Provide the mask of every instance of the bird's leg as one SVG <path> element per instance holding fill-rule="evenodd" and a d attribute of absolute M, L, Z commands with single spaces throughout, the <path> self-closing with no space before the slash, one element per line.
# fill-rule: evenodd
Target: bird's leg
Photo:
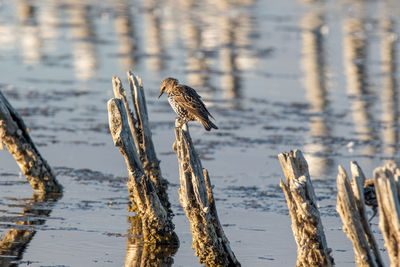
<path fill-rule="evenodd" d="M 180 123 L 179 127 L 182 128 L 185 124 L 188 125 L 186 124 L 190 121 L 189 120 L 179 117 L 178 119 L 179 121 L 179 125 Z"/>
<path fill-rule="evenodd" d="M 191 120 L 187 119 L 183 119 L 182 130 L 184 131 L 188 131 L 188 122 Z"/>
<path fill-rule="evenodd" d="M 373 212 L 372 216 L 369 218 L 368 222 L 372 222 L 371 221 L 376 215 L 378 210 L 376 206 L 375 206 L 372 208 Z"/>
<path fill-rule="evenodd" d="M 182 126 L 184 123 L 183 119 L 180 117 L 178 117 L 179 126 L 177 127 L 182 128 Z"/>
<path fill-rule="evenodd" d="M 184 124 L 182 126 L 182 130 L 187 131 L 188 131 L 188 124 L 189 120 L 185 120 Z"/>

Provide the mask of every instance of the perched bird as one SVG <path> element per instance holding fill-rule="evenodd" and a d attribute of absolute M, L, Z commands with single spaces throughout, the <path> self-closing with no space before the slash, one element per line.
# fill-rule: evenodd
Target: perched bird
<path fill-rule="evenodd" d="M 176 113 L 183 122 L 186 123 L 190 121 L 198 120 L 204 127 L 208 132 L 211 128 L 218 129 L 218 127 L 209 119 L 209 115 L 212 119 L 213 118 L 205 106 L 201 98 L 194 89 L 188 86 L 179 84 L 178 80 L 174 78 L 166 78 L 162 83 L 160 87 L 160 92 L 159 99 L 165 92 L 168 96 L 168 100 L 171 106 Z"/>

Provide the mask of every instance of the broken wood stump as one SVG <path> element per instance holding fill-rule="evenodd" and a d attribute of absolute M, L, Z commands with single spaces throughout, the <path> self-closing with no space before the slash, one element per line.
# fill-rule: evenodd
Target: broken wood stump
<path fill-rule="evenodd" d="M 383 264 L 374 238 L 371 231 L 365 214 L 365 210 L 363 192 L 363 187 L 365 178 L 361 170 L 357 164 L 353 161 L 351 169 L 355 178 L 353 182 L 353 189 L 346 171 L 340 166 L 338 167 L 337 186 L 337 206 L 336 208 L 343 222 L 343 230 L 351 241 L 353 245 L 355 256 L 355 261 L 358 266 L 383 266 Z"/>
<path fill-rule="evenodd" d="M 399 201 L 400 189 L 399 185 L 400 175 L 400 171 L 394 163 L 389 163 L 382 167 L 379 167 L 374 170 L 374 179 L 377 201 L 378 201 L 379 215 L 379 228 L 381 229 L 385 242 L 385 246 L 388 251 L 391 266 L 400 266 L 400 205 Z"/>
<path fill-rule="evenodd" d="M 361 168 L 356 161 L 350 161 L 350 167 L 352 176 L 352 180 L 351 184 L 354 197 L 355 205 L 357 209 L 369 247 L 373 254 L 374 254 L 376 265 L 380 267 L 384 266 L 383 261 L 381 257 L 377 243 L 373 235 L 369 222 L 370 221 L 367 217 L 365 209 L 365 203 L 370 202 L 365 200 L 365 196 L 366 184 L 370 183 L 372 180 L 366 178 Z"/>
<path fill-rule="evenodd" d="M 121 99 L 113 98 L 107 102 L 108 110 L 110 132 L 113 138 L 114 144 L 118 148 L 125 159 L 129 175 L 129 180 L 127 184 L 130 199 L 135 206 L 137 214 L 141 217 L 143 234 L 145 242 L 163 244 L 178 243 L 178 238 L 174 231 L 174 225 L 170 217 L 160 201 L 153 183 L 150 178 L 145 172 L 139 159 L 138 153 L 136 149 L 128 122 L 128 120 L 124 105 Z"/>
<path fill-rule="evenodd" d="M 297 245 L 297 260 L 296 267 L 317 266 L 330 266 L 334 265 L 334 261 L 330 254 L 332 249 L 328 248 L 319 212 L 317 207 L 316 198 L 309 174 L 308 165 L 300 150 L 296 150 L 288 153 L 282 153 L 278 155 L 279 160 L 286 178 L 286 185 L 282 179 L 280 185 L 284 192 L 288 206 L 290 215 L 292 219 L 292 228 Z"/>
<path fill-rule="evenodd" d="M 152 181 L 160 201 L 166 210 L 169 217 L 173 216 L 167 192 L 168 186 L 168 181 L 162 176 L 159 161 L 156 154 L 152 139 L 152 135 L 149 124 L 148 115 L 143 86 L 141 79 L 130 71 L 127 73 L 130 86 L 132 99 L 135 113 L 132 112 L 129 106 L 127 98 L 127 94 L 119 78 L 114 76 L 112 80 L 114 96 L 122 100 L 127 116 L 129 127 L 135 144 L 139 159 L 145 173 Z"/>
<path fill-rule="evenodd" d="M 31 185 L 34 191 L 38 193 L 62 193 L 62 186 L 58 182 L 51 168 L 46 161 L 41 155 L 39 151 L 33 142 L 22 119 L 0 91 L 0 148 L 4 144 L 13 156 L 21 170 Z"/>
<path fill-rule="evenodd" d="M 177 154 L 179 165 L 179 177 L 180 181 L 179 198 L 182 206 L 189 220 L 191 228 L 193 242 L 191 247 L 196 250 L 195 254 L 199 259 L 199 261 L 207 266 L 241 266 L 230 247 L 229 241 L 224 232 L 218 217 L 210 179 L 207 170 L 202 168 L 202 165 L 198 155 L 195 150 L 186 124 L 181 126 L 178 118 L 175 123 L 175 130 L 176 140 L 174 144 L 174 150 Z"/>

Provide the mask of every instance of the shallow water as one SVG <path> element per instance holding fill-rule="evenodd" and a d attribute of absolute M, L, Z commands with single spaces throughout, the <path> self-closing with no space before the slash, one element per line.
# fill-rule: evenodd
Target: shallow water
<path fill-rule="evenodd" d="M 350 160 L 357 160 L 367 176 L 371 176 L 372 170 L 389 159 L 397 159 L 399 146 L 398 63 L 400 8 L 396 1 L 334 1 L 304 2 L 291 0 L 273 1 L 206 1 L 200 4 L 195 1 L 88 1 L 16 1 L 2 0 L 0 6 L 0 89 L 22 116 L 42 154 L 54 169 L 65 190 L 61 199 L 38 202 L 31 198 L 32 191 L 8 151 L 0 151 L 0 212 L 2 236 L 15 227 L 14 223 L 24 218 L 38 222 L 26 228 L 37 230 L 27 247 L 12 257 L 3 256 L 2 261 L 21 266 L 122 266 L 133 245 L 128 244 L 129 219 L 125 164 L 118 150 L 114 147 L 108 129 L 106 102 L 112 95 L 111 76 L 118 75 L 126 83 L 126 70 L 131 69 L 143 79 L 155 145 L 164 175 L 170 182 L 169 194 L 175 215 L 174 222 L 182 245 L 172 258 L 175 266 L 198 266 L 198 261 L 191 249 L 191 236 L 188 222 L 180 206 L 177 191 L 179 182 L 176 155 L 172 152 L 174 115 L 165 98 L 157 99 L 160 82 L 166 77 L 173 76 L 197 89 L 216 119 L 219 131 L 205 132 L 199 124 L 191 123 L 191 135 L 215 186 L 214 192 L 220 219 L 236 255 L 243 266 L 294 266 L 296 258 L 296 249 L 284 196 L 278 185 L 283 175 L 276 154 L 297 148 L 301 149 L 307 158 L 320 207 L 328 244 L 332 249 L 337 266 L 354 266 L 352 246 L 341 229 L 341 223 L 335 211 L 337 165 L 341 164 L 348 168 Z M 375 218 L 372 222 L 382 250 L 383 242 Z"/>

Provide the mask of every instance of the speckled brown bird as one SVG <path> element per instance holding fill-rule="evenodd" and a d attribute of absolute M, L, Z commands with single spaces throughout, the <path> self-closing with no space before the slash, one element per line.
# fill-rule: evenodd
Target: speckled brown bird
<path fill-rule="evenodd" d="M 168 96 L 168 100 L 171 106 L 178 116 L 186 123 L 189 121 L 193 121 L 198 120 L 204 127 L 208 132 L 211 128 L 218 129 L 218 128 L 209 118 L 209 117 L 213 118 L 205 106 L 201 98 L 194 89 L 188 86 L 180 84 L 178 80 L 174 78 L 166 78 L 162 83 L 160 87 L 160 92 L 159 99 L 165 92 Z"/>

